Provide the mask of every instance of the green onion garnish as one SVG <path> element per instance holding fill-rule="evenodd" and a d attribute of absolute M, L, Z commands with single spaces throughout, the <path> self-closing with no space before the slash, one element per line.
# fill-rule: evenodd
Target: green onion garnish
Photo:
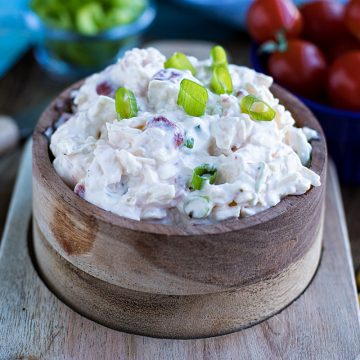
<path fill-rule="evenodd" d="M 248 114 L 252 120 L 263 121 L 269 121 L 273 120 L 276 114 L 275 110 L 269 106 L 266 102 L 263 101 L 259 98 L 253 95 L 247 95 L 241 99 L 240 105 L 242 112 Z"/>
<path fill-rule="evenodd" d="M 190 185 L 191 188 L 195 190 L 200 190 L 203 186 L 206 181 L 209 181 L 210 185 L 214 183 L 217 175 L 217 170 L 213 165 L 207 164 L 202 164 L 194 169 Z"/>
<path fill-rule="evenodd" d="M 206 106 L 208 99 L 208 93 L 205 87 L 197 83 L 187 79 L 183 79 L 180 84 L 180 90 L 178 95 L 177 104 L 183 107 L 185 112 L 189 115 L 194 116 L 201 116 L 204 114 Z"/>
<path fill-rule="evenodd" d="M 28 2 L 31 8 L 41 19 L 48 26 L 57 30 L 66 30 L 87 35 L 93 35 L 119 25 L 131 23 L 137 19 L 141 15 L 148 4 L 148 0 L 64 0 L 29 0 Z M 99 52 L 94 54 L 93 46 L 85 46 L 83 41 L 78 43 L 73 41 L 65 42 L 60 46 L 52 49 L 58 57 L 70 60 L 70 55 L 74 57 L 73 52 L 78 53 L 83 57 L 96 57 L 99 63 L 99 59 L 106 55 L 101 53 L 113 53 L 112 46 L 117 47 L 110 42 L 105 44 Z"/>
<path fill-rule="evenodd" d="M 190 198 L 184 205 L 184 212 L 191 218 L 204 218 L 206 217 L 210 214 L 212 207 L 208 197 L 204 196 L 197 196 Z"/>
<path fill-rule="evenodd" d="M 133 92 L 123 87 L 120 87 L 116 92 L 115 97 L 115 101 L 116 111 L 120 116 L 123 119 L 125 119 L 137 116 L 138 111 L 136 98 Z"/>
<path fill-rule="evenodd" d="M 212 48 L 210 53 L 212 60 L 212 65 L 214 66 L 223 65 L 227 65 L 227 56 L 225 51 L 224 48 L 218 45 Z"/>
<path fill-rule="evenodd" d="M 192 149 L 194 145 L 194 138 L 190 137 L 192 138 L 187 138 L 184 143 L 184 146 L 190 149 Z"/>
<path fill-rule="evenodd" d="M 93 35 L 99 32 L 101 29 L 98 24 L 104 21 L 105 15 L 102 7 L 99 3 L 93 2 L 89 2 L 91 3 L 86 4 L 79 8 L 76 14 L 76 25 L 79 31 L 84 34 L 89 35 Z"/>
<path fill-rule="evenodd" d="M 187 70 L 191 71 L 192 75 L 196 75 L 196 71 L 189 60 L 185 54 L 179 52 L 175 52 L 164 64 L 164 68 L 172 68 L 182 70 Z"/>
<path fill-rule="evenodd" d="M 263 162 L 261 162 L 258 167 L 258 174 L 256 179 L 255 188 L 255 192 L 258 193 L 262 184 L 263 183 L 265 179 L 264 172 L 266 164 Z"/>
<path fill-rule="evenodd" d="M 223 65 L 218 65 L 213 68 L 213 72 L 210 85 L 211 85 L 211 89 L 217 94 L 225 94 L 223 93 L 231 94 L 233 89 L 232 83 L 232 79 L 228 70 L 227 66 Z"/>

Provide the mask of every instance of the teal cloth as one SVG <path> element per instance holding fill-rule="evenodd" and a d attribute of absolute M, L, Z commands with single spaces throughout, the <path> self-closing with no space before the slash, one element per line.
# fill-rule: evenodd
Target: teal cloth
<path fill-rule="evenodd" d="M 13 31 L 6 31 L 2 30 L 0 33 L 0 77 L 3 77 L 8 70 L 19 58 L 26 50 L 30 44 L 30 37 L 23 32 Z M 0 0 L 0 16 L 5 13 L 9 11 L 20 11 L 26 8 L 28 0 Z M 0 20 L 0 29 L 1 27 L 1 18 Z"/>

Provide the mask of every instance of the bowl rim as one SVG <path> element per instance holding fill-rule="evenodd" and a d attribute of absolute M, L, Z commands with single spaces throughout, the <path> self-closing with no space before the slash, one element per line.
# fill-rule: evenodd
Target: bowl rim
<path fill-rule="evenodd" d="M 298 98 L 312 109 L 334 117 L 345 117 L 349 119 L 353 119 L 359 121 L 360 119 L 360 111 L 355 111 L 349 110 L 333 107 L 329 105 L 315 101 L 298 94 L 295 92 L 287 90 Z M 255 71 L 260 72 L 266 75 L 269 75 L 266 69 L 263 65 L 258 54 L 258 50 L 259 46 L 256 42 L 252 41 L 250 48 L 250 61 L 251 65 Z"/>
<path fill-rule="evenodd" d="M 49 138 L 44 134 L 47 129 L 52 126 L 61 113 L 56 107 L 57 101 L 68 99 L 72 91 L 78 89 L 85 80 L 81 80 L 67 88 L 50 103 L 40 117 L 33 134 L 32 160 L 33 164 L 33 178 L 39 177 L 43 184 L 49 189 L 54 189 L 61 194 L 62 199 L 70 206 L 80 212 L 84 216 L 111 226 L 119 227 L 138 232 L 170 236 L 209 235 L 216 235 L 240 230 L 262 224 L 282 216 L 289 210 L 306 204 L 310 197 L 325 186 L 327 158 L 327 150 L 325 136 L 319 123 L 310 110 L 298 99 L 289 92 L 278 85 L 274 84 L 271 89 L 280 100 L 280 103 L 292 103 L 295 107 L 289 111 L 297 110 L 297 114 L 301 113 L 302 117 L 294 116 L 296 121 L 302 126 L 309 126 L 317 131 L 320 135 L 320 139 L 312 141 L 312 160 L 309 168 L 319 175 L 321 179 L 321 187 L 312 187 L 303 195 L 289 195 L 285 197 L 276 205 L 249 217 L 228 219 L 216 223 L 206 224 L 183 223 L 177 224 L 165 224 L 148 221 L 139 221 L 123 217 L 101 208 L 79 197 L 61 178 L 55 170 L 50 159 Z"/>

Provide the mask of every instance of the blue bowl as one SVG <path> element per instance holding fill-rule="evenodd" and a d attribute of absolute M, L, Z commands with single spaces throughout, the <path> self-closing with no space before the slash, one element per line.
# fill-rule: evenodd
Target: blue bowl
<path fill-rule="evenodd" d="M 340 179 L 343 183 L 352 184 L 360 184 L 360 112 L 348 111 L 336 108 L 308 99 L 296 94 L 294 94 L 310 108 L 319 121 L 323 129 L 326 136 L 329 152 L 336 164 Z M 257 71 L 263 73 L 267 73 L 264 57 L 258 55 L 257 51 L 258 47 L 255 43 L 251 46 L 250 60 L 253 68 Z"/>
<path fill-rule="evenodd" d="M 38 62 L 51 74 L 60 78 L 67 77 L 76 78 L 83 77 L 102 69 L 108 65 L 114 63 L 125 51 L 139 45 L 139 35 L 147 29 L 155 18 L 156 12 L 156 8 L 153 0 L 149 0 L 147 6 L 139 17 L 131 23 L 124 25 L 120 25 L 93 36 L 83 35 L 75 32 L 49 27 L 43 23 L 41 19 L 34 13 L 29 11 L 26 15 L 28 20 L 29 27 L 33 34 L 35 45 L 35 56 Z"/>

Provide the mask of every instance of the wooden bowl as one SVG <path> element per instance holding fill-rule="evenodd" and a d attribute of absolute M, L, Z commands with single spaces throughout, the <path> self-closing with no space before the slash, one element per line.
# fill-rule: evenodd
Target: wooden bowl
<path fill-rule="evenodd" d="M 42 133 L 59 118 L 58 99 L 68 99 L 70 91 L 80 85 L 76 84 L 58 97 L 42 114 L 33 136 L 33 223 L 35 255 L 42 275 L 52 290 L 65 302 L 81 314 L 109 327 L 128 332 L 157 337 L 180 338 L 206 337 L 232 332 L 259 322 L 283 309 L 304 291 L 316 271 L 321 252 L 327 157 L 325 140 L 320 125 L 308 109 L 288 92 L 274 84 L 272 91 L 291 112 L 299 126 L 308 126 L 320 132 L 320 140 L 312 143 L 313 147 L 311 169 L 321 176 L 322 186 L 310 189 L 305 195 L 285 197 L 278 205 L 251 217 L 229 220 L 209 225 L 167 225 L 141 222 L 121 217 L 101 209 L 81 199 L 59 177 L 52 166 L 47 139 Z"/>

